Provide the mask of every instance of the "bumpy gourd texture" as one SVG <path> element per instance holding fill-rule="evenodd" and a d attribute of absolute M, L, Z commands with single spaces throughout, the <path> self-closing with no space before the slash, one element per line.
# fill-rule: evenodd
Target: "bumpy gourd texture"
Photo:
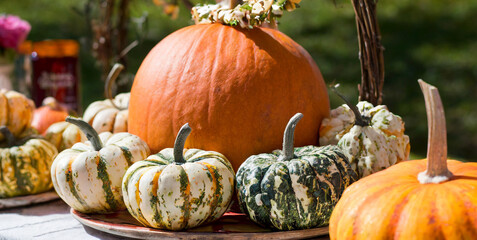
<path fill-rule="evenodd" d="M 57 153 L 56 149 L 53 145 L 46 141 L 41 139 L 31 139 L 22 145 L 9 148 L 0 148 L 0 198 L 12 197 L 39 193 L 47 191 L 52 188 L 52 184 L 50 174 L 50 167 Z"/>
<path fill-rule="evenodd" d="M 437 184 L 421 184 L 417 177 L 419 173 L 426 170 L 427 160 L 416 160 L 403 162 L 377 173 L 364 178 L 347 188 L 332 214 L 329 230 L 331 239 L 445 239 L 449 240 L 460 239 L 477 239 L 477 233 L 476 229 L 477 223 L 477 163 L 464 163 L 452 160 L 447 161 L 448 169 L 455 175 L 451 180 Z"/>
<path fill-rule="evenodd" d="M 230 205 L 234 189 L 235 175 L 232 166 L 222 154 L 216 152 L 193 149 L 184 150 L 185 164 L 174 164 L 173 149 L 168 147 L 157 154 L 149 156 L 146 160 L 138 162 L 129 168 L 123 180 L 124 199 L 129 212 L 140 222 L 146 226 L 163 229 L 178 230 L 195 227 L 215 220 L 221 217 Z"/>
<path fill-rule="evenodd" d="M 351 168 L 346 157 L 338 147 L 334 146 L 317 147 L 307 146 L 294 149 L 295 158 L 288 161 L 277 161 L 281 151 L 277 150 L 270 154 L 261 154 L 248 158 L 237 171 L 237 190 L 240 206 L 243 212 L 247 213 L 252 220 L 264 226 L 284 230 L 304 229 L 327 225 L 332 211 L 345 188 L 357 179 L 356 173 Z"/>
<path fill-rule="evenodd" d="M 404 134 L 405 127 L 401 117 L 392 113 L 383 105 L 379 105 L 374 107 L 370 102 L 362 101 L 357 104 L 358 109 L 362 116 L 370 117 L 370 126 L 360 126 L 354 125 L 355 117 L 352 111 L 347 105 L 343 105 L 331 111 L 330 118 L 324 119 L 320 129 L 320 145 L 336 144 L 341 148 L 348 158 L 352 167 L 358 174 L 360 178 L 384 169 L 397 163 L 408 159 L 410 150 L 409 137 Z"/>
<path fill-rule="evenodd" d="M 81 142 L 85 142 L 87 139 L 84 133 L 80 129 L 80 128 L 73 124 L 66 122 L 59 122 L 51 125 L 46 131 L 45 135 L 45 139 L 51 143 L 57 148 L 59 152 L 72 147 L 76 143 Z"/>
<path fill-rule="evenodd" d="M 88 106 L 84 113 L 83 117 L 84 121 L 88 122 L 98 133 L 105 132 L 110 132 L 114 133 L 123 132 L 127 132 L 128 128 L 128 109 L 130 93 L 122 93 L 117 95 L 114 99 L 115 104 L 121 109 L 115 108 L 109 99 L 94 102 Z"/>
<path fill-rule="evenodd" d="M 33 114 L 35 107 L 34 103 L 29 99 L 24 96 L 24 95 L 14 91 L 9 91 L 5 89 L 0 89 L 0 126 L 6 126 L 15 137 L 19 136 L 23 132 L 30 127 L 33 118 Z M 0 133 L 0 141 L 4 139 L 4 135 Z"/>
<path fill-rule="evenodd" d="M 51 173 L 54 187 L 60 197 L 71 207 L 78 211 L 86 213 L 101 213 L 112 212 L 126 208 L 122 198 L 121 184 L 122 178 L 127 169 L 135 162 L 146 158 L 149 154 L 149 149 L 146 143 L 134 135 L 127 133 L 121 133 L 113 134 L 106 132 L 99 135 L 105 146 L 99 151 L 95 151 L 89 141 L 75 144 L 72 148 L 62 151 L 55 159 L 51 168 Z"/>

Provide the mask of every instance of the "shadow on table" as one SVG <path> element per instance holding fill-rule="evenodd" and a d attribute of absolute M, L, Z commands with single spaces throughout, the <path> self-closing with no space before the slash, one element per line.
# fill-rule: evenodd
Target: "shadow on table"
<path fill-rule="evenodd" d="M 14 213 L 25 216 L 42 216 L 54 214 L 69 214 L 70 208 L 70 207 L 61 200 L 59 199 L 60 200 L 55 200 L 48 202 L 36 204 L 31 205 L 27 206 L 16 207 L 7 209 L 0 210 L 0 213 Z"/>

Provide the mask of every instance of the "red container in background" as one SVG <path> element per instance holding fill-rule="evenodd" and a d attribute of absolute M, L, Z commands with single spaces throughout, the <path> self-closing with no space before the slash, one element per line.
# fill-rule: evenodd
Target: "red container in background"
<path fill-rule="evenodd" d="M 49 96 L 53 97 L 58 101 L 66 106 L 71 110 L 78 112 L 80 111 L 79 78 L 79 64 L 78 60 L 79 46 L 78 42 L 71 40 L 47 40 L 33 43 L 33 47 L 31 57 L 33 72 L 31 91 L 31 96 L 38 108 L 41 105 L 44 98 Z"/>

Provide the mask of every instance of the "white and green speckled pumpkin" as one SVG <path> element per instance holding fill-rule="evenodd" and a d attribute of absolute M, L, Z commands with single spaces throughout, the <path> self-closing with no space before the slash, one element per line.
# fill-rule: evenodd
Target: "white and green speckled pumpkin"
<path fill-rule="evenodd" d="M 179 230 L 195 227 L 215 220 L 221 217 L 228 208 L 231 202 L 234 189 L 235 175 L 231 164 L 224 155 L 217 152 L 194 149 L 184 149 L 184 143 L 191 130 L 186 123 L 180 130 L 176 138 L 174 148 L 167 148 L 154 155 L 150 156 L 145 160 L 133 164 L 128 170 L 123 179 L 123 195 L 128 211 L 143 225 L 160 229 Z"/>
<path fill-rule="evenodd" d="M 309 146 L 294 148 L 293 146 L 295 125 L 304 116 L 300 113 L 294 116 L 289 122 L 284 132 L 283 151 L 277 150 L 272 153 L 265 153 L 249 157 L 239 168 L 237 174 L 237 192 L 241 209 L 255 222 L 266 227 L 282 230 L 304 229 L 328 225 L 329 218 L 335 205 L 346 187 L 357 179 L 356 173 L 352 170 L 346 157 L 338 147 L 334 146 L 317 147 Z"/>
<path fill-rule="evenodd" d="M 52 188 L 52 184 L 50 174 L 50 167 L 54 159 L 58 152 L 54 146 L 47 141 L 40 138 L 40 136 L 33 135 L 30 131 L 23 137 L 16 139 L 6 126 L 2 126 L 0 131 L 5 138 L 0 144 L 0 198 L 12 197 L 39 193 L 47 191 Z"/>
<path fill-rule="evenodd" d="M 51 173 L 54 187 L 59 196 L 71 207 L 78 211 L 86 213 L 105 213 L 125 209 L 125 207 L 122 197 L 121 184 L 123 176 L 128 168 L 134 163 L 145 158 L 150 152 L 147 144 L 138 137 L 128 133 L 121 133 L 113 134 L 109 132 L 98 134 L 92 127 L 82 120 L 68 117 L 67 121 L 77 125 L 83 130 L 89 141 L 82 143 L 76 143 L 71 149 L 67 149 L 58 154 L 53 163 L 51 169 Z"/>
<path fill-rule="evenodd" d="M 343 151 L 349 159 L 353 169 L 358 173 L 358 177 L 361 178 L 389 167 L 399 162 L 408 160 L 410 149 L 409 137 L 404 134 L 405 126 L 401 117 L 390 112 L 385 105 L 379 105 L 375 107 L 370 103 L 365 101 L 361 101 L 355 106 L 351 104 L 334 88 L 331 88 L 347 103 L 331 111 L 329 118 L 324 119 L 320 128 L 320 145 L 337 144 Z"/>
<path fill-rule="evenodd" d="M 128 109 L 130 93 L 123 93 L 116 95 L 113 99 L 111 92 L 112 84 L 114 83 L 124 66 L 120 64 L 115 64 L 109 75 L 105 84 L 105 95 L 107 99 L 93 102 L 88 106 L 83 115 L 83 119 L 91 125 L 98 133 L 107 132 L 117 133 L 120 132 L 127 132 L 128 128 L 128 115 L 129 111 Z"/>
<path fill-rule="evenodd" d="M 80 142 L 84 142 L 87 140 L 86 136 L 79 127 L 73 124 L 66 122 L 57 122 L 48 127 L 45 133 L 45 139 L 52 143 L 57 148 L 59 152 L 72 147 L 76 143 Z"/>

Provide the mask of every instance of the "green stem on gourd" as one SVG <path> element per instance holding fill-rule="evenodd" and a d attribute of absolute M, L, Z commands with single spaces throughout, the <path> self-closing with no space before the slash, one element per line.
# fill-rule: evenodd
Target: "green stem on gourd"
<path fill-rule="evenodd" d="M 125 108 L 121 108 L 115 104 L 114 99 L 112 96 L 112 87 L 118 77 L 120 73 L 124 68 L 124 67 L 122 64 L 118 63 L 116 63 L 111 70 L 108 75 L 106 80 L 105 85 L 104 94 L 106 98 L 110 100 L 110 101 L 114 107 L 120 110 L 125 110 Z"/>
<path fill-rule="evenodd" d="M 14 135 L 11 132 L 6 126 L 1 126 L 0 128 L 0 132 L 5 138 L 9 147 L 15 146 L 16 144 L 16 139 Z"/>
<path fill-rule="evenodd" d="M 69 116 L 68 116 L 65 121 L 73 124 L 79 127 L 84 134 L 85 132 L 85 134 L 87 138 L 91 143 L 95 151 L 100 151 L 103 147 L 103 145 L 98 134 L 95 129 L 82 119 Z"/>
<path fill-rule="evenodd" d="M 370 124 L 370 120 L 368 117 L 362 116 L 358 109 L 356 105 L 350 103 L 347 98 L 338 91 L 337 88 L 340 85 L 338 84 L 336 85 L 331 87 L 331 90 L 341 98 L 352 111 L 354 113 L 355 117 L 355 121 L 354 125 L 361 126 L 369 126 Z"/>
<path fill-rule="evenodd" d="M 420 80 L 418 80 L 425 99 L 427 117 L 428 119 L 428 131 L 427 170 L 418 174 L 418 179 L 421 184 L 430 183 L 438 183 L 449 180 L 453 174 L 447 169 L 447 139 L 445 115 L 443 105 L 437 88 Z"/>
<path fill-rule="evenodd" d="M 290 160 L 294 158 L 294 134 L 297 123 L 302 119 L 303 115 L 302 113 L 297 113 L 290 119 L 285 129 L 283 139 L 283 145 L 282 154 L 279 156 L 278 161 L 286 161 Z"/>
<path fill-rule="evenodd" d="M 191 132 L 191 129 L 188 123 L 186 123 L 181 127 L 175 140 L 173 153 L 174 155 L 174 162 L 180 164 L 182 164 L 186 162 L 183 155 L 184 146 L 187 138 Z"/>

